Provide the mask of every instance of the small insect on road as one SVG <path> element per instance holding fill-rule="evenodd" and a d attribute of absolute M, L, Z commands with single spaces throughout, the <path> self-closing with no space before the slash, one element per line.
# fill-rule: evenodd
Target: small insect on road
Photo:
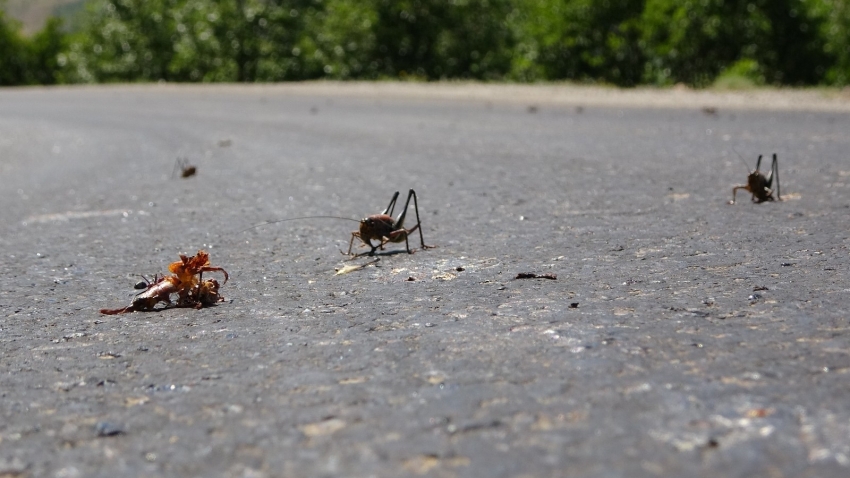
<path fill-rule="evenodd" d="M 755 170 L 751 171 L 748 176 L 746 185 L 738 185 L 733 188 L 733 198 L 729 203 L 730 205 L 735 204 L 735 198 L 737 190 L 742 189 L 749 191 L 752 195 L 751 201 L 758 203 L 777 200 L 781 201 L 779 180 L 778 173 L 778 165 L 777 154 L 773 154 L 771 169 L 767 176 L 760 172 L 760 166 L 763 155 L 758 156 L 757 164 Z M 776 200 L 773 196 L 772 184 L 775 177 L 776 181 Z"/>
<path fill-rule="evenodd" d="M 185 179 L 194 176 L 197 172 L 196 166 L 189 164 L 188 158 L 178 158 L 175 163 L 174 168 L 172 172 L 172 177 L 173 179 L 179 168 L 180 172 L 180 177 Z"/>
<path fill-rule="evenodd" d="M 406 250 L 409 254 L 413 253 L 409 246 L 409 235 L 419 230 L 421 249 L 427 249 L 435 247 L 426 245 L 423 237 L 416 194 L 414 190 L 410 189 L 404 208 L 397 218 L 392 217 L 397 199 L 400 193 L 396 190 L 388 206 L 382 213 L 369 216 L 361 220 L 359 230 L 351 232 L 351 238 L 347 255 L 353 255 L 351 251 L 356 237 L 372 249 L 366 255 L 373 256 L 378 248 L 383 250 L 385 245 L 391 242 L 396 243 L 405 242 Z M 417 223 L 412 229 L 407 229 L 403 226 L 411 198 L 413 199 L 417 219 Z M 377 245 L 371 244 L 373 239 L 378 241 Z M 364 254 L 355 254 L 356 257 Z"/>

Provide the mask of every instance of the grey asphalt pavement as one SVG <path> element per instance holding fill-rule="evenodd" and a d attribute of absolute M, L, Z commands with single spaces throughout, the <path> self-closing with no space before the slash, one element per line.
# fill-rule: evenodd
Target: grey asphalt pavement
<path fill-rule="evenodd" d="M 850 475 L 850 235 L 850 116 L 847 98 L 780 107 L 694 95 L 673 105 L 664 91 L 648 94 L 651 100 L 606 102 L 611 90 L 568 89 L 556 101 L 550 90 L 488 86 L 489 96 L 475 95 L 475 84 L 448 95 L 433 86 L 361 85 L 318 84 L 286 86 L 128 86 L 0 90 L 0 477 L 226 476 L 247 477 L 787 476 L 842 477 Z M 129 305 L 140 277 L 166 273 L 169 263 L 203 248 L 230 275 L 219 306 L 104 316 L 98 310 Z M 382 211 L 395 191 L 416 190 L 425 243 L 438 247 L 408 255 L 395 243 L 373 259 L 344 260 L 355 222 L 330 219 L 298 220 L 245 229 L 260 222 L 307 215 L 334 215 L 355 220 Z M 755 205 L 743 191 L 734 206 L 726 203 L 748 172 L 736 151 L 753 167 L 758 154 L 779 154 L 782 201 Z M 171 177 L 176 158 L 187 158 L 198 173 L 187 179 Z M 515 279 L 523 272 L 555 275 L 556 279 Z M 410 208 L 405 226 L 415 226 L 416 211 Z"/>

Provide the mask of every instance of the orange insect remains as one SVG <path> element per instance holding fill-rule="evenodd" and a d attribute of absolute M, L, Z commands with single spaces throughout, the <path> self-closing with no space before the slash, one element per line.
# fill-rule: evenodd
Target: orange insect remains
<path fill-rule="evenodd" d="M 225 299 L 218 292 L 220 287 L 219 283 L 213 279 L 202 280 L 202 272 L 223 272 L 225 285 L 229 278 L 228 274 L 223 268 L 210 266 L 209 254 L 201 249 L 195 256 L 190 257 L 180 254 L 180 260 L 169 264 L 169 270 L 173 275 L 156 279 L 148 284 L 146 289 L 135 297 L 131 305 L 118 309 L 100 309 L 101 314 L 112 315 L 136 311 L 152 311 L 159 302 L 166 302 L 166 307 L 174 305 L 171 300 L 172 294 L 177 294 L 176 307 L 190 307 L 199 308 L 213 305 Z"/>

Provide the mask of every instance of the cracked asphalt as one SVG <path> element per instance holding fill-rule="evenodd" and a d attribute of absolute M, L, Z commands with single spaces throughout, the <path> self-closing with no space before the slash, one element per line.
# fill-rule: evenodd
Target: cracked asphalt
<path fill-rule="evenodd" d="M 215 476 L 237 477 L 318 476 L 386 477 L 725 476 L 843 477 L 850 474 L 850 275 L 850 100 L 844 97 L 783 104 L 692 93 L 656 91 L 636 100 L 627 92 L 563 86 L 556 97 L 548 87 L 317 84 L 253 86 L 127 86 L 0 89 L 0 477 Z M 104 316 L 98 310 L 129 305 L 140 277 L 165 273 L 169 263 L 203 248 L 231 276 L 216 307 Z M 251 227 L 262 222 L 302 216 L 333 215 L 355 220 L 382 211 L 395 191 L 416 190 L 424 242 L 438 247 L 407 254 L 395 243 L 372 259 L 343 257 L 356 223 L 340 219 L 305 219 Z M 745 193 L 730 207 L 732 187 L 744 181 L 758 154 L 779 154 L 782 201 L 754 205 Z M 178 157 L 197 167 L 197 175 L 184 179 L 171 176 Z M 416 212 L 410 207 L 405 226 L 415 226 Z M 546 277 L 517 279 L 522 272 Z"/>

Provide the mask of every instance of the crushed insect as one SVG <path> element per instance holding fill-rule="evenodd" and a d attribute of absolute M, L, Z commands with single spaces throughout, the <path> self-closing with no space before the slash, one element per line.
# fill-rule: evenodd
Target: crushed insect
<path fill-rule="evenodd" d="M 136 311 L 153 311 L 158 303 L 162 302 L 166 304 L 165 309 L 171 306 L 199 308 L 213 305 L 225 299 L 219 294 L 219 288 L 227 282 L 229 278 L 228 274 L 223 268 L 210 266 L 208 253 L 200 249 L 195 256 L 190 257 L 180 254 L 180 260 L 169 264 L 169 270 L 173 275 L 159 277 L 155 276 L 153 281 L 146 281 L 146 288 L 134 298 L 129 306 L 117 309 L 100 309 L 101 314 L 112 315 Z M 203 272 L 220 272 L 224 274 L 224 281 L 221 285 L 214 279 L 203 279 Z M 177 294 L 176 305 L 171 299 L 173 294 Z"/>
<path fill-rule="evenodd" d="M 557 275 L 549 273 L 545 274 L 540 274 L 528 272 L 522 272 L 518 273 L 515 279 L 542 279 L 557 280 Z"/>
<path fill-rule="evenodd" d="M 404 208 L 397 218 L 393 218 L 392 216 L 399 192 L 395 192 L 388 206 L 382 213 L 369 216 L 361 220 L 359 230 L 351 232 L 351 238 L 347 254 L 352 255 L 351 251 L 355 238 L 360 240 L 371 249 L 366 255 L 373 256 L 378 248 L 383 250 L 385 245 L 391 242 L 396 243 L 405 242 L 407 252 L 411 254 L 415 251 L 410 250 L 408 237 L 415 231 L 419 230 L 421 249 L 428 249 L 436 246 L 427 246 L 424 242 L 418 208 L 418 204 L 415 191 L 410 189 Z M 413 199 L 414 207 L 417 217 L 417 224 L 410 229 L 405 229 L 403 225 L 411 198 Z M 372 244 L 373 239 L 378 241 L 377 245 Z"/>
<path fill-rule="evenodd" d="M 766 176 L 759 170 L 763 155 L 758 156 L 756 168 L 747 175 L 747 184 L 733 187 L 733 198 L 728 204 L 735 204 L 735 198 L 737 190 L 744 189 L 752 194 L 751 200 L 756 203 L 760 203 L 768 201 L 781 201 L 780 188 L 778 173 L 778 165 L 777 154 L 773 153 L 771 169 Z M 774 200 L 772 186 L 774 178 L 776 181 L 776 197 Z"/>
<path fill-rule="evenodd" d="M 180 175 L 181 178 L 188 178 L 195 175 L 197 172 L 197 168 L 194 166 L 189 164 L 188 158 L 177 158 L 172 174 L 172 179 L 178 170 L 179 169 L 181 174 Z"/>

